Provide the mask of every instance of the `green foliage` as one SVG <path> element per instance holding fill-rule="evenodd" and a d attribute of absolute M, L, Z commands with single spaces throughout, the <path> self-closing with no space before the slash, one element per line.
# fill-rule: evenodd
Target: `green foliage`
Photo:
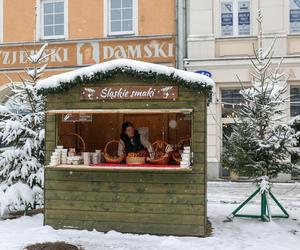
<path fill-rule="evenodd" d="M 241 109 L 237 112 L 232 134 L 224 142 L 221 160 L 222 166 L 231 170 L 240 175 L 251 177 L 267 176 L 271 178 L 275 177 L 280 173 L 291 173 L 293 165 L 290 161 L 290 157 L 297 143 L 297 135 L 294 129 L 284 121 L 285 109 L 288 100 L 285 95 L 287 88 L 286 84 L 287 78 L 284 73 L 280 73 L 281 60 L 275 68 L 272 65 L 273 48 L 275 43 L 275 40 L 267 50 L 263 52 L 262 45 L 262 37 L 260 34 L 259 41 L 259 48 L 254 50 L 255 58 L 250 58 L 253 71 L 252 76 L 251 87 L 245 88 L 241 82 L 242 90 L 240 92 L 245 102 L 241 105 Z M 260 16 L 258 20 L 261 26 L 262 17 Z"/>
<path fill-rule="evenodd" d="M 179 77 L 172 75 L 161 74 L 156 72 L 143 72 L 134 70 L 130 67 L 126 68 L 118 67 L 111 70 L 104 72 L 97 72 L 90 76 L 85 75 L 76 77 L 75 79 L 68 82 L 60 82 L 57 87 L 53 88 L 41 89 L 40 88 L 39 93 L 43 93 L 45 95 L 55 93 L 60 93 L 68 90 L 76 86 L 83 84 L 93 84 L 107 81 L 107 80 L 112 78 L 121 74 L 125 74 L 132 77 L 145 81 L 150 81 L 148 80 L 157 81 L 164 81 L 170 84 L 177 84 L 181 86 L 186 88 L 190 88 L 202 93 L 210 95 L 212 88 L 212 86 L 203 83 L 187 81 Z"/>
<path fill-rule="evenodd" d="M 291 173 L 293 165 L 289 160 L 290 155 L 295 142 L 296 142 L 296 135 L 293 130 L 289 126 L 281 125 L 274 128 L 274 133 L 268 134 L 265 141 L 259 139 L 257 131 L 248 123 L 244 123 L 240 122 L 235 124 L 232 135 L 226 140 L 222 154 L 221 162 L 222 166 L 233 171 L 241 176 L 256 177 L 265 175 L 271 178 L 277 177 L 278 173 Z"/>

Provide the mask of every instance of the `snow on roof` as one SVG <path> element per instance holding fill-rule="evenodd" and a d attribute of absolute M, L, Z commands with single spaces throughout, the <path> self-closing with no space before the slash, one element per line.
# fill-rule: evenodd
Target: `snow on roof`
<path fill-rule="evenodd" d="M 79 78 L 84 79 L 92 79 L 95 74 L 105 74 L 116 69 L 120 69 L 125 72 L 128 71 L 135 71 L 139 73 L 147 73 L 159 75 L 163 75 L 171 78 L 177 80 L 177 82 L 182 81 L 186 83 L 186 85 L 190 84 L 193 85 L 193 88 L 206 89 L 210 91 L 214 84 L 213 80 L 206 76 L 199 74 L 182 70 L 176 69 L 175 68 L 157 64 L 139 61 L 128 59 L 117 59 L 102 63 L 89 66 L 72 71 L 56 75 L 41 80 L 36 84 L 37 89 L 42 91 L 46 90 L 50 90 L 50 92 L 56 92 L 55 89 L 62 89 L 61 87 L 66 83 L 70 83 L 75 80 Z"/>

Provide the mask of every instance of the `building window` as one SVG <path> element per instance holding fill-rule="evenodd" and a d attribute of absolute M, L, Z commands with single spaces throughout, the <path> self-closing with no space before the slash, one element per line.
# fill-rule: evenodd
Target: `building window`
<path fill-rule="evenodd" d="M 296 87 L 291 87 L 290 90 L 290 113 L 291 117 L 296 117 L 294 116 L 300 115 L 300 86 Z"/>
<path fill-rule="evenodd" d="M 290 33 L 300 33 L 300 0 L 290 0 L 290 11 L 289 15 L 290 27 Z"/>
<path fill-rule="evenodd" d="M 292 170 L 291 177 L 296 180 L 300 180 L 300 175 L 299 171 L 296 170 L 299 169 L 300 169 L 300 158 L 299 154 L 298 154 L 300 151 L 300 140 L 298 139 L 297 145 L 295 145 L 294 149 L 297 153 L 293 153 L 291 156 L 291 162 L 295 165 L 297 169 Z M 296 132 L 299 132 L 300 130 L 300 123 L 297 123 L 293 125 L 293 130 L 294 128 Z"/>
<path fill-rule="evenodd" d="M 239 89 L 227 89 L 221 91 L 222 111 L 222 118 L 234 118 L 236 114 L 236 112 L 238 112 L 241 106 L 241 105 L 244 101 Z"/>
<path fill-rule="evenodd" d="M 242 96 L 240 93 L 240 89 L 222 89 L 221 92 L 221 96 L 222 118 L 222 147 L 225 146 L 225 142 L 230 136 L 233 131 L 234 123 L 234 119 L 232 118 L 236 117 L 236 112 L 240 111 L 241 105 L 244 101 Z M 221 177 L 228 178 L 229 176 L 229 171 L 221 166 Z"/>
<path fill-rule="evenodd" d="M 250 7 L 250 0 L 222 0 L 221 3 L 221 36 L 227 37 L 228 36 L 246 36 L 250 35 L 250 22 L 251 18 Z"/>
<path fill-rule="evenodd" d="M 233 129 L 234 123 L 230 123 L 222 122 L 222 147 L 225 147 L 227 141 L 230 137 L 233 131 Z M 221 165 L 221 170 L 220 175 L 221 173 L 221 178 L 228 178 L 230 174 L 228 169 L 224 168 Z"/>
<path fill-rule="evenodd" d="M 300 180 L 300 175 L 298 169 L 300 169 L 300 158 L 298 154 L 294 153 L 294 155 L 293 153 L 291 157 L 291 161 L 294 165 L 295 163 L 295 169 L 292 169 L 291 175 L 291 179 L 294 180 Z"/>
<path fill-rule="evenodd" d="M 108 24 L 109 22 L 109 34 L 111 35 L 134 34 L 135 27 L 135 1 L 137 0 L 108 0 L 109 12 L 108 10 L 109 16 L 108 14 L 109 19 Z"/>
<path fill-rule="evenodd" d="M 232 118 L 236 117 L 236 112 L 238 112 L 243 102 L 243 98 L 241 94 L 240 93 L 240 89 L 221 89 L 221 99 L 222 117 L 221 122 L 222 120 L 222 147 L 225 147 L 226 143 L 225 143 L 230 136 L 233 131 L 234 123 L 234 119 Z M 229 176 L 229 171 L 221 166 L 221 170 L 220 174 L 222 178 L 228 178 Z"/>
<path fill-rule="evenodd" d="M 66 30 L 66 17 L 65 13 L 66 9 L 66 1 L 62 0 L 44 0 L 42 1 L 41 2 L 41 34 L 42 38 L 54 39 L 59 38 L 65 38 Z"/>

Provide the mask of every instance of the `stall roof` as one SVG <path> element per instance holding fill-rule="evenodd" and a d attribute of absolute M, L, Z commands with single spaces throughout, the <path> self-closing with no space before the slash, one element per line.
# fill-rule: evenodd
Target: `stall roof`
<path fill-rule="evenodd" d="M 52 76 L 48 78 L 39 81 L 36 86 L 39 91 L 45 94 L 50 93 L 59 93 L 80 84 L 94 83 L 106 80 L 122 72 L 146 81 L 150 79 L 167 81 L 202 92 L 210 93 L 214 83 L 212 79 L 206 76 L 199 74 L 182 70 L 176 69 L 172 67 L 128 59 L 117 59 L 106 62 L 89 66 L 72 71 Z"/>

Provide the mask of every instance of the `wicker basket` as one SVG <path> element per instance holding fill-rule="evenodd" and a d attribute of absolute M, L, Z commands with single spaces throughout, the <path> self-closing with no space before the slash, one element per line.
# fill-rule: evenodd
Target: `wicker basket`
<path fill-rule="evenodd" d="M 86 150 L 86 144 L 84 140 L 79 134 L 75 133 L 65 133 L 67 134 L 60 135 L 58 140 L 58 144 L 60 144 L 62 138 L 68 136 L 74 136 L 78 138 L 81 142 L 82 146 L 82 148 L 81 152 L 85 152 Z"/>
<path fill-rule="evenodd" d="M 150 160 L 149 161 L 150 164 L 159 165 L 168 165 L 170 161 L 171 155 L 171 153 L 168 154 L 164 156 L 162 156 L 156 159 Z"/>
<path fill-rule="evenodd" d="M 176 150 L 172 152 L 172 159 L 175 161 L 177 165 L 179 165 L 181 160 L 182 160 L 181 157 L 180 152 L 179 154 L 179 150 Z"/>
<path fill-rule="evenodd" d="M 179 149 L 183 149 L 184 146 L 190 146 L 191 142 L 191 138 L 184 138 L 186 139 L 182 139 L 178 142 L 177 146 Z"/>
<path fill-rule="evenodd" d="M 111 156 L 108 152 L 108 146 L 114 143 L 115 143 L 119 144 L 119 140 L 113 140 L 106 143 L 104 150 L 104 158 L 107 163 L 116 163 L 114 164 L 120 163 L 125 159 L 125 155 L 122 155 L 118 157 Z"/>
<path fill-rule="evenodd" d="M 131 157 L 127 156 L 126 159 L 126 164 L 145 164 L 145 162 L 146 158 L 144 157 Z"/>
<path fill-rule="evenodd" d="M 165 151 L 166 148 L 168 144 L 165 141 L 159 140 L 152 144 L 152 146 L 155 152 L 156 159 L 149 160 L 150 165 L 151 164 L 160 165 L 165 165 L 169 164 L 169 162 L 171 157 L 171 153 L 166 154 Z"/>

